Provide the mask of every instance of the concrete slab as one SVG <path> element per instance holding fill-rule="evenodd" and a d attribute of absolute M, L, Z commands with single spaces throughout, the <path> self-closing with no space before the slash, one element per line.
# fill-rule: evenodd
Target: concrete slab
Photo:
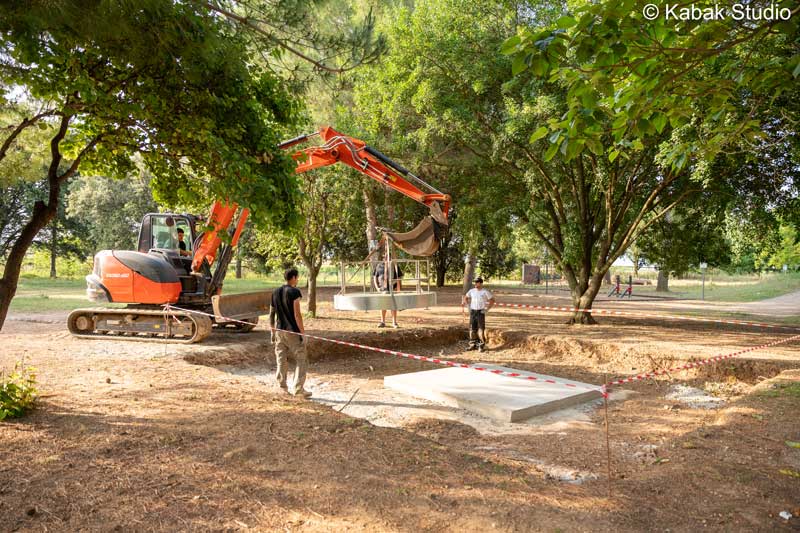
<path fill-rule="evenodd" d="M 433 292 L 396 292 L 391 294 L 387 293 L 354 293 L 338 294 L 334 296 L 334 308 L 338 310 L 363 311 L 378 310 L 399 310 L 434 307 L 437 303 L 437 294 Z"/>
<path fill-rule="evenodd" d="M 390 389 L 452 407 L 460 408 L 505 422 L 518 422 L 536 416 L 597 399 L 603 397 L 598 390 L 586 390 L 594 385 L 489 364 L 479 363 L 483 367 L 517 373 L 526 376 L 535 376 L 537 380 L 531 381 L 463 368 L 446 368 L 384 377 L 384 386 Z M 555 380 L 559 383 L 546 383 L 547 379 Z M 566 387 L 564 383 L 571 384 L 575 387 Z"/>

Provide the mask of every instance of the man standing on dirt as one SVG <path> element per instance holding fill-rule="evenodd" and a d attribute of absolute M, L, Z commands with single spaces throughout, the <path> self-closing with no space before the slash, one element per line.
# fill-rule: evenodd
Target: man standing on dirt
<path fill-rule="evenodd" d="M 307 370 L 307 356 L 306 347 L 300 334 L 304 333 L 304 328 L 300 306 L 301 291 L 297 288 L 299 276 L 297 269 L 291 268 L 284 273 L 286 284 L 273 291 L 270 312 L 270 326 L 273 336 L 277 366 L 276 378 L 281 389 L 285 392 L 289 392 L 287 381 L 288 359 L 293 358 L 296 364 L 292 395 L 310 398 L 313 394 L 303 388 L 305 382 Z"/>
<path fill-rule="evenodd" d="M 486 312 L 495 304 L 495 300 L 491 292 L 483 288 L 483 278 L 477 277 L 474 281 L 475 286 L 462 297 L 462 306 L 468 304 L 470 309 L 470 342 L 468 350 L 473 350 L 477 348 L 479 352 L 485 352 L 485 320 Z"/>
<path fill-rule="evenodd" d="M 386 272 L 391 272 L 392 282 L 392 292 L 399 292 L 402 288 L 402 282 L 403 272 L 397 263 L 392 262 L 393 266 L 387 269 L 384 261 L 381 261 L 376 267 L 374 275 L 377 288 L 382 292 L 386 293 L 389 292 L 389 281 Z M 397 309 L 391 309 L 392 323 L 392 327 L 396 329 L 400 327 L 397 321 Z M 386 309 L 381 309 L 381 319 L 378 328 L 386 328 Z"/>

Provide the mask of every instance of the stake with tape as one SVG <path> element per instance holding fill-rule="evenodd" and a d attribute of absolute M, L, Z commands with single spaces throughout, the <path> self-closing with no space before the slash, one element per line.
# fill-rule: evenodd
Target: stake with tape
<path fill-rule="evenodd" d="M 735 357 L 747 353 L 760 350 L 794 341 L 800 339 L 800 334 L 798 334 L 771 342 L 730 353 L 713 356 L 699 361 L 695 361 L 671 368 L 635 375 L 609 382 L 605 388 L 606 389 L 623 384 L 648 379 L 669 373 L 684 370 L 688 370 Z"/>

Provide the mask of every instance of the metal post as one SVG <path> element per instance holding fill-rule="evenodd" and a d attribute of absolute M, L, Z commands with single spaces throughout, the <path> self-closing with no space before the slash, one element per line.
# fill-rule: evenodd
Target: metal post
<path fill-rule="evenodd" d="M 548 292 L 548 287 L 549 267 L 549 263 L 546 262 L 545 267 L 545 293 L 547 296 Z"/>
<path fill-rule="evenodd" d="M 344 262 L 343 260 L 340 264 L 341 286 L 341 294 L 345 294 L 346 292 L 346 267 Z"/>
<path fill-rule="evenodd" d="M 385 278 L 388 282 L 387 286 L 389 294 L 393 294 L 392 279 L 392 273 L 390 269 L 391 265 L 391 246 L 388 237 L 384 240 L 386 240 L 386 251 L 384 263 L 385 263 Z"/>
<path fill-rule="evenodd" d="M 415 263 L 416 279 L 416 283 L 417 293 L 419 294 L 421 291 L 421 276 L 420 261 L 416 259 Z"/>
<path fill-rule="evenodd" d="M 705 269 L 703 269 L 701 270 L 702 274 L 702 283 L 701 296 L 701 300 L 704 300 L 704 295 L 705 275 Z"/>
<path fill-rule="evenodd" d="M 430 260 L 426 260 L 426 276 L 427 292 L 430 292 L 430 280 L 431 276 L 430 275 Z"/>

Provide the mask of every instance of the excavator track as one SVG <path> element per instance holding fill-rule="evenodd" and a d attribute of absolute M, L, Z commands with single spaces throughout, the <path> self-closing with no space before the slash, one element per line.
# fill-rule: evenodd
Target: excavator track
<path fill-rule="evenodd" d="M 259 318 L 255 316 L 254 318 L 242 319 L 235 322 L 214 322 L 213 328 L 227 332 L 240 333 L 246 333 L 252 331 L 257 325 Z"/>
<path fill-rule="evenodd" d="M 209 336 L 212 330 L 212 320 L 207 316 L 196 313 L 172 310 L 167 314 L 163 310 L 127 308 L 90 308 L 74 310 L 68 317 L 67 325 L 72 335 L 79 338 L 100 339 L 119 339 L 149 342 L 189 344 L 199 342 Z"/>

